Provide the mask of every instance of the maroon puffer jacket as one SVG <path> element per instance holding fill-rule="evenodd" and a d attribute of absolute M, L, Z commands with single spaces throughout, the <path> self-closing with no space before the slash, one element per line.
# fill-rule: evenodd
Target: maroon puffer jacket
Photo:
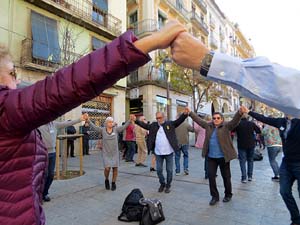
<path fill-rule="evenodd" d="M 48 77 L 44 80 L 40 81 L 33 85 L 22 89 L 12 90 L 0 86 L 0 206 L 0 224 L 11 225 L 36 225 L 45 224 L 45 217 L 41 205 L 41 199 L 42 187 L 47 159 L 47 152 L 36 129 L 38 127 L 53 120 L 83 103 L 97 96 L 105 89 L 111 86 L 130 72 L 149 61 L 150 58 L 134 47 L 133 43 L 136 39 L 131 32 L 127 32 L 113 41 L 104 48 L 95 51 L 73 64 L 56 72 L 54 76 Z"/>

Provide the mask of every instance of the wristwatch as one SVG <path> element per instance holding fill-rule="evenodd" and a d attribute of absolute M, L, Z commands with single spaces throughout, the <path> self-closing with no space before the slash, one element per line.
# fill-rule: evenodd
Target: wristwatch
<path fill-rule="evenodd" d="M 212 52 L 211 50 L 210 52 L 206 54 L 201 63 L 200 72 L 201 75 L 206 76 L 207 76 L 207 74 L 209 70 L 214 54 L 213 50 Z"/>

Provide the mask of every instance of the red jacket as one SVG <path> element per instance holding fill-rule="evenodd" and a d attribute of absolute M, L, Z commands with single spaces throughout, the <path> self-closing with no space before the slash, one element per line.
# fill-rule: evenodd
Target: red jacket
<path fill-rule="evenodd" d="M 102 91 L 111 86 L 130 72 L 147 62 L 150 58 L 134 47 L 132 43 L 136 39 L 131 32 L 127 32 L 113 41 L 104 48 L 95 51 L 69 66 L 60 70 L 51 76 L 28 87 L 22 89 L 10 90 L 6 87 L 0 86 L 0 202 L 0 223 L 7 225 L 38 225 L 45 224 L 45 218 L 41 204 L 41 195 L 43 186 L 44 174 L 47 163 L 47 152 L 36 128 L 55 119 L 83 103 L 99 95 Z"/>

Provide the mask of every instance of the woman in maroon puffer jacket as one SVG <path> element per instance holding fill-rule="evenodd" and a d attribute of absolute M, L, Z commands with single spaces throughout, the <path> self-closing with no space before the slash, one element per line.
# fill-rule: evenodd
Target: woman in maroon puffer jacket
<path fill-rule="evenodd" d="M 11 58 L 3 46 L 0 46 L 0 169 L 0 224 L 11 225 L 38 225 L 45 224 L 45 218 L 41 203 L 41 195 L 47 158 L 47 151 L 36 128 L 53 120 L 81 104 L 97 96 L 104 90 L 112 85 L 132 71 L 151 60 L 147 53 L 155 49 L 167 48 L 179 33 L 186 30 L 179 23 L 172 21 L 165 26 L 162 30 L 140 40 L 136 40 L 130 31 L 122 35 L 103 48 L 95 51 L 69 66 L 58 71 L 54 75 L 23 89 L 16 89 L 17 81 L 13 63 Z"/>

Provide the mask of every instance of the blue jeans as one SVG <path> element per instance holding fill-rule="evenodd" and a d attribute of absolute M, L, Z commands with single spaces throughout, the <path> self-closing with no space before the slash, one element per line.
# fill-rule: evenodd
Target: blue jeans
<path fill-rule="evenodd" d="M 166 184 L 165 179 L 163 173 L 163 162 L 165 158 L 166 163 L 167 181 L 167 187 L 170 187 L 171 185 L 173 174 L 173 153 L 172 153 L 168 155 L 156 155 L 156 164 L 157 174 L 159 178 L 159 181 L 161 185 L 165 185 Z"/>
<path fill-rule="evenodd" d="M 54 178 L 54 174 L 56 161 L 56 153 L 54 152 L 52 153 L 48 153 L 48 168 L 46 172 L 45 183 L 43 194 L 43 197 L 47 196 L 48 194 L 49 189 L 52 183 Z"/>
<path fill-rule="evenodd" d="M 245 180 L 247 177 L 248 174 L 248 178 L 252 178 L 253 172 L 253 162 L 254 148 L 250 148 L 244 149 L 239 148 L 238 150 L 238 154 L 239 160 L 242 176 L 242 180 Z M 246 169 L 246 161 L 247 163 L 247 172 Z"/>
<path fill-rule="evenodd" d="M 175 159 L 176 173 L 180 173 L 180 163 L 181 151 L 183 154 L 183 165 L 184 171 L 188 171 L 188 159 L 189 155 L 188 153 L 189 145 L 187 144 L 183 145 L 180 145 L 180 149 L 179 151 L 175 151 Z"/>
<path fill-rule="evenodd" d="M 126 141 L 127 149 L 126 156 L 126 160 L 132 161 L 136 150 L 136 145 L 135 141 Z"/>
<path fill-rule="evenodd" d="M 300 163 L 298 162 L 286 162 L 283 158 L 280 168 L 280 193 L 290 213 L 292 222 L 298 224 L 300 224 L 300 217 L 299 210 L 297 206 L 296 202 L 292 194 L 292 187 L 295 180 L 297 180 L 298 184 L 298 191 L 300 195 Z"/>
<path fill-rule="evenodd" d="M 278 177 L 279 175 L 279 167 L 277 162 L 276 159 L 277 156 L 281 150 L 281 147 L 276 146 L 274 147 L 267 147 L 269 160 L 270 165 L 273 171 L 274 175 Z"/>

